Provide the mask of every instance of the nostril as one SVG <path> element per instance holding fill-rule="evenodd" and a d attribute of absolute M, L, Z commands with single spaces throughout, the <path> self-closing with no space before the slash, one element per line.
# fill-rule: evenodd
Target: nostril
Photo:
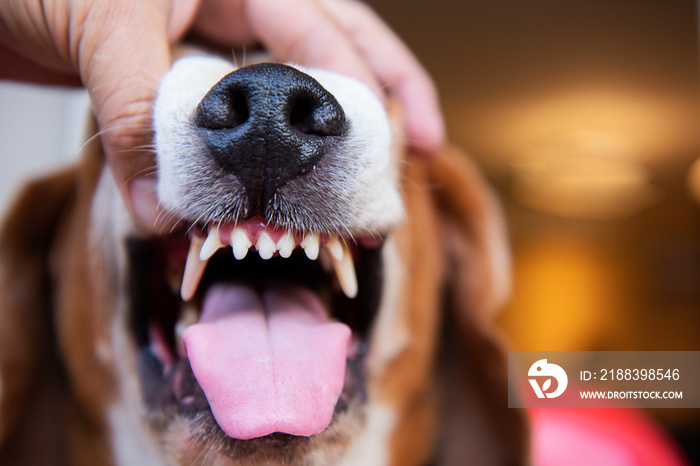
<path fill-rule="evenodd" d="M 247 200 L 246 209 L 253 212 L 266 208 L 275 197 L 277 190 L 296 178 L 301 177 L 315 168 L 322 159 L 344 141 L 350 127 L 350 123 L 337 99 L 313 77 L 287 65 L 264 63 L 240 68 L 226 75 L 210 89 L 200 101 L 194 113 L 194 122 L 207 151 L 205 155 L 216 163 L 215 168 L 220 168 L 237 180 Z"/>
<path fill-rule="evenodd" d="M 290 98 L 290 108 L 289 121 L 292 127 L 304 134 L 322 136 L 337 136 L 342 135 L 345 129 L 345 120 L 344 111 L 334 102 L 311 93 L 301 93 Z"/>
<path fill-rule="evenodd" d="M 244 90 L 236 87 L 232 87 L 213 92 L 208 93 L 198 106 L 196 112 L 195 123 L 198 127 L 210 129 L 216 129 L 233 128 L 244 123 L 249 117 L 249 105 Z"/>

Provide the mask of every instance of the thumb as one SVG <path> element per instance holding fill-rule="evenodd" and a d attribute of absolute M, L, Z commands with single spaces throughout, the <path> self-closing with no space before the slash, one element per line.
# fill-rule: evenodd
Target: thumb
<path fill-rule="evenodd" d="M 155 220 L 158 216 L 156 197 L 143 190 L 144 182 L 140 183 L 141 189 L 131 189 L 134 181 L 139 178 L 150 178 L 154 190 L 156 163 L 152 147 L 152 109 L 159 82 L 171 65 L 168 35 L 168 28 L 171 11 L 170 3 L 165 0 L 130 0 L 115 2 L 93 2 L 83 21 L 83 30 L 77 46 L 77 55 L 80 75 L 89 93 L 98 124 L 109 168 L 128 208 L 146 230 L 153 230 Z"/>

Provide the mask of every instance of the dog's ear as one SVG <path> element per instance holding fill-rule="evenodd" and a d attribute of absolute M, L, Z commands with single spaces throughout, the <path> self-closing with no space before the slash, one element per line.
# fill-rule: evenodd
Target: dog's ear
<path fill-rule="evenodd" d="M 454 272 L 451 276 L 454 282 L 459 284 L 459 307 L 472 319 L 490 321 L 506 300 L 510 292 L 510 256 L 505 222 L 501 207 L 494 193 L 474 163 L 463 153 L 453 148 L 448 148 L 440 155 L 430 160 L 428 164 L 429 175 L 438 209 L 443 214 L 444 242 Z"/>
<path fill-rule="evenodd" d="M 56 458 L 47 458 L 42 454 L 54 454 L 58 446 L 57 433 L 48 431 L 56 428 L 56 419 L 62 417 L 60 411 L 60 385 L 53 382 L 60 378 L 60 368 L 52 328 L 52 323 L 48 256 L 53 237 L 63 213 L 74 200 L 76 188 L 76 173 L 73 169 L 27 184 L 9 208 L 0 229 L 0 464 L 55 464 Z M 30 438 L 30 444 L 24 444 Z"/>
<path fill-rule="evenodd" d="M 444 291 L 444 311 L 441 339 L 440 370 L 442 378 L 445 423 L 442 427 L 439 464 L 515 465 L 524 463 L 527 456 L 527 440 L 524 413 L 507 407 L 507 359 L 505 349 L 496 331 L 493 319 L 500 306 L 504 304 L 510 290 L 510 259 L 505 223 L 499 202 L 475 165 L 462 152 L 448 148 L 444 153 L 427 162 L 427 174 L 436 207 L 442 217 L 441 241 L 444 248 L 446 287 Z"/>

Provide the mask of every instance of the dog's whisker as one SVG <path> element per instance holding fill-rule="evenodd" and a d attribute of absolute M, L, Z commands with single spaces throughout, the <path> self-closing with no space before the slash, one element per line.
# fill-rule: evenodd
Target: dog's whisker
<path fill-rule="evenodd" d="M 93 134 L 83 142 L 81 146 L 78 148 L 77 153 L 81 153 L 91 144 L 110 132 L 112 132 L 121 129 L 113 125 L 111 126 L 107 126 L 101 127 L 98 131 Z M 136 130 L 151 131 L 152 133 L 152 129 L 148 129 L 136 127 Z M 155 149 L 155 145 L 151 145 L 152 148 Z"/>
<path fill-rule="evenodd" d="M 213 448 L 208 448 L 210 449 L 207 449 L 206 453 L 202 459 L 201 466 L 205 466 L 210 463 L 208 461 L 209 457 L 213 450 Z"/>
<path fill-rule="evenodd" d="M 134 119 L 127 115 L 125 115 L 120 118 L 114 119 L 107 123 L 100 126 L 100 132 L 114 131 L 118 130 L 123 131 L 126 127 L 129 131 L 136 132 L 153 133 L 153 129 L 151 123 L 145 124 L 143 119 Z M 127 120 L 127 123 L 122 122 Z"/>
<path fill-rule="evenodd" d="M 137 171 L 137 172 L 131 174 L 123 181 L 122 188 L 135 180 L 135 179 L 154 175 L 158 173 L 158 169 L 157 166 L 153 166 L 149 167 L 146 167 Z"/>
<path fill-rule="evenodd" d="M 344 228 L 347 234 L 347 236 L 352 242 L 357 243 L 357 241 L 351 229 L 346 226 L 344 226 Z"/>
<path fill-rule="evenodd" d="M 156 150 L 156 145 L 151 143 L 152 144 L 143 144 L 135 146 L 130 150 L 147 150 L 153 152 Z"/>
<path fill-rule="evenodd" d="M 159 77 L 156 73 L 146 73 L 145 76 L 151 79 L 139 79 L 138 86 L 149 90 L 154 99 L 157 93 Z M 90 91 L 95 92 L 105 87 L 118 88 L 124 89 L 125 85 L 124 80 L 118 76 L 114 78 L 102 81 L 100 85 L 92 87 Z M 136 85 L 133 83 L 125 83 L 127 84 Z"/>
<path fill-rule="evenodd" d="M 153 136 L 153 130 L 150 118 L 142 115 L 122 115 L 111 120 L 105 124 L 101 125 L 101 133 L 117 132 L 117 131 L 123 134 L 137 135 L 144 138 Z"/>
<path fill-rule="evenodd" d="M 185 222 L 184 221 L 183 219 L 177 219 L 174 223 L 170 230 L 170 232 L 171 234 L 179 229 L 181 224 Z"/>
<path fill-rule="evenodd" d="M 141 153 L 155 156 L 155 150 L 154 148 L 144 147 L 132 147 L 134 148 L 125 149 L 121 149 L 114 152 L 114 154 L 118 154 L 121 155 L 126 154 Z"/>
<path fill-rule="evenodd" d="M 156 154 L 154 150 L 142 149 L 121 149 L 123 150 L 114 151 L 112 154 L 113 157 L 120 157 L 124 160 L 131 159 L 138 160 L 142 160 L 151 162 L 155 163 Z"/>
<path fill-rule="evenodd" d="M 230 52 L 231 50 L 231 55 L 234 68 L 236 69 L 242 67 L 243 65 L 238 63 L 237 54 L 235 49 L 231 47 Z"/>
<path fill-rule="evenodd" d="M 419 140 L 409 136 L 404 135 L 396 139 L 400 141 L 400 144 L 404 147 L 414 147 L 420 143 L 422 141 L 419 141 Z"/>

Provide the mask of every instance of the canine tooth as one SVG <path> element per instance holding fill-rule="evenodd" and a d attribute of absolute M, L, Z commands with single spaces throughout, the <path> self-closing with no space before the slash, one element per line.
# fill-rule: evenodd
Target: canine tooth
<path fill-rule="evenodd" d="M 242 260 L 246 256 L 248 251 L 252 244 L 246 233 L 240 228 L 234 228 L 231 238 L 232 248 L 234 257 L 238 260 Z"/>
<path fill-rule="evenodd" d="M 301 247 L 305 250 L 307 257 L 312 260 L 317 260 L 319 253 L 319 235 L 314 233 L 307 233 L 304 237 L 301 243 Z"/>
<path fill-rule="evenodd" d="M 186 328 L 198 322 L 199 318 L 198 312 L 195 306 L 189 303 L 184 303 L 180 311 L 179 317 L 174 327 L 177 345 L 180 351 L 180 354 L 184 354 L 184 347 L 181 341 L 181 336 Z"/>
<path fill-rule="evenodd" d="M 295 242 L 293 234 L 289 231 L 286 231 L 284 235 L 278 240 L 276 247 L 279 251 L 280 256 L 284 258 L 290 257 L 293 250 L 295 246 Z"/>
<path fill-rule="evenodd" d="M 180 292 L 183 300 L 188 301 L 193 297 L 205 268 L 208 261 L 200 261 L 200 254 L 204 239 L 194 234 L 191 239 L 190 247 L 187 258 Z"/>
<path fill-rule="evenodd" d="M 330 252 L 333 259 L 337 261 L 342 261 L 345 249 L 343 245 L 337 236 L 332 236 L 325 244 L 326 249 Z"/>
<path fill-rule="evenodd" d="M 205 261 L 209 259 L 217 250 L 223 246 L 223 243 L 221 242 L 218 228 L 212 228 L 202 246 L 199 257 L 200 257 L 200 260 Z"/>
<path fill-rule="evenodd" d="M 256 247 L 261 258 L 265 260 L 270 259 L 273 255 L 276 250 L 276 245 L 272 240 L 268 233 L 263 231 L 260 235 L 256 244 Z"/>
<path fill-rule="evenodd" d="M 344 244 L 340 244 L 342 257 L 338 259 L 332 253 L 332 264 L 339 282 L 342 290 L 348 298 L 352 298 L 356 297 L 358 290 L 358 285 L 356 273 L 353 261 L 352 255 Z"/>

